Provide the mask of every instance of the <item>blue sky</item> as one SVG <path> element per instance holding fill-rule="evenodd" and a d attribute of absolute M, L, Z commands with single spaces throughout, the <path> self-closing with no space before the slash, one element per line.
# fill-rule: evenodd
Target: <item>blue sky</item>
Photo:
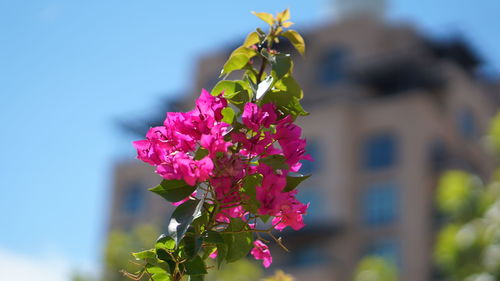
<path fill-rule="evenodd" d="M 154 0 L 145 1 L 113 0 L 67 1 L 63 0 L 14 1 L 0 0 L 0 115 L 2 158 L 0 166 L 0 271 L 10 268 L 2 257 L 14 255 L 27 263 L 43 259 L 62 260 L 66 267 L 91 267 L 99 261 L 109 206 L 109 192 L 113 164 L 119 159 L 134 157 L 128 138 L 119 133 L 114 124 L 115 119 L 146 115 L 164 95 L 193 89 L 189 83 L 196 59 L 200 55 L 234 42 L 261 23 L 248 12 L 253 10 L 275 12 L 289 6 L 292 10 L 293 20 L 298 28 L 313 27 L 326 19 L 327 0 L 267 1 L 262 0 L 246 1 L 176 1 Z M 448 0 L 432 1 L 392 0 L 388 10 L 390 20 L 413 22 L 427 32 L 439 35 L 464 34 L 496 70 L 500 67 L 500 38 L 498 34 L 500 2 L 493 0 L 471 1 Z M 38 280 L 60 280 L 53 277 L 38 277 Z"/>

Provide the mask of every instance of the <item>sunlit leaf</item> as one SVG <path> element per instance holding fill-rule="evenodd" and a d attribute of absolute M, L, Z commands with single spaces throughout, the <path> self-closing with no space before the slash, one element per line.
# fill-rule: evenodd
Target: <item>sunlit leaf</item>
<path fill-rule="evenodd" d="M 296 80 L 290 75 L 288 75 L 279 80 L 275 85 L 275 87 L 287 93 L 292 96 L 302 99 L 303 97 L 303 92 Z"/>
<path fill-rule="evenodd" d="M 242 69 L 244 68 L 251 58 L 257 54 L 255 50 L 242 46 L 237 49 L 231 54 L 229 58 L 224 65 L 222 70 L 221 72 L 221 76 L 227 75 L 231 73 L 232 71 Z"/>
<path fill-rule="evenodd" d="M 290 12 L 289 8 L 288 8 L 283 11 L 278 13 L 276 19 L 281 22 L 282 22 L 286 21 L 290 19 Z"/>
<path fill-rule="evenodd" d="M 134 253 L 131 254 L 135 257 L 135 258 L 139 260 L 143 260 L 147 261 L 149 259 L 156 259 L 156 254 L 154 250 L 155 249 L 151 249 L 143 251 Z"/>
<path fill-rule="evenodd" d="M 258 33 L 256 32 L 251 32 L 247 37 L 243 45 L 245 47 L 249 47 L 256 44 L 260 43 L 260 37 Z"/>
<path fill-rule="evenodd" d="M 234 111 L 230 106 L 223 108 L 221 112 L 223 116 L 222 122 L 224 122 L 228 124 L 232 124 L 235 116 L 235 112 Z"/>
<path fill-rule="evenodd" d="M 262 12 L 253 12 L 252 10 L 252 14 L 253 14 L 268 24 L 272 26 L 273 25 L 275 20 L 274 19 L 273 15 L 268 13 Z"/>
<path fill-rule="evenodd" d="M 305 42 L 301 35 L 296 31 L 294 30 L 288 30 L 284 32 L 283 31 L 282 36 L 283 36 L 290 40 L 290 41 L 300 54 L 303 55 L 305 54 Z"/>
<path fill-rule="evenodd" d="M 175 249 L 176 244 L 174 239 L 171 237 L 164 234 L 162 234 L 157 240 L 155 247 L 157 249 L 162 249 L 171 250 Z"/>
<path fill-rule="evenodd" d="M 231 98 L 237 93 L 245 89 L 245 85 L 244 81 L 238 80 L 222 80 L 217 83 L 212 90 L 211 93 L 214 97 L 222 93 L 224 97 L 229 99 Z"/>

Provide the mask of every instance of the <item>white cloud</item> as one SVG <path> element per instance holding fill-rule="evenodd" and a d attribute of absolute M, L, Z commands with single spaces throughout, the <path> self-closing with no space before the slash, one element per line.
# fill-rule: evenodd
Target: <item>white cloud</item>
<path fill-rule="evenodd" d="M 15 280 L 18 281 L 67 281 L 71 280 L 71 275 L 76 267 L 69 262 L 69 260 L 57 255 L 48 255 L 41 257 L 27 256 L 1 249 L 0 250 L 0 279 L 7 281 Z"/>

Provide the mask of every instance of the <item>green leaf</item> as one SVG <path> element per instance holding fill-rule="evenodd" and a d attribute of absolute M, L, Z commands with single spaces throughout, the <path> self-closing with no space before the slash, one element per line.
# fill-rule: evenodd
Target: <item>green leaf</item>
<path fill-rule="evenodd" d="M 287 182 L 287 183 L 283 191 L 286 192 L 292 191 L 293 190 L 302 182 L 311 176 L 312 175 L 305 175 L 298 173 L 289 173 L 286 178 Z"/>
<path fill-rule="evenodd" d="M 287 38 L 301 55 L 304 55 L 305 53 L 305 44 L 304 40 L 300 34 L 297 31 L 293 30 L 288 30 L 284 32 L 281 35 Z"/>
<path fill-rule="evenodd" d="M 196 190 L 196 186 L 191 186 L 187 184 L 182 180 L 163 180 L 159 185 L 148 190 L 151 191 L 159 195 L 168 201 L 172 202 L 176 202 L 180 201 L 184 199 L 190 195 Z"/>
<path fill-rule="evenodd" d="M 290 12 L 288 7 L 287 9 L 286 9 L 282 12 L 278 13 L 276 18 L 278 21 L 282 22 L 286 21 L 290 19 Z"/>
<path fill-rule="evenodd" d="M 262 104 L 271 103 L 272 103 L 279 107 L 289 106 L 293 101 L 293 96 L 288 93 L 284 91 L 270 91 L 262 100 Z"/>
<path fill-rule="evenodd" d="M 168 232 L 169 236 L 173 238 L 177 246 L 184 236 L 187 230 L 193 221 L 195 219 L 201 216 L 201 211 L 203 204 L 203 200 L 188 200 L 188 201 L 177 207 L 172 214 L 168 227 Z"/>
<path fill-rule="evenodd" d="M 210 218 L 210 213 L 208 212 L 212 212 L 214 207 L 210 204 L 204 203 L 204 207 L 206 211 L 202 212 L 202 214 L 197 218 L 193 221 L 192 225 L 195 229 L 195 233 L 200 233 L 204 232 L 209 222 Z"/>
<path fill-rule="evenodd" d="M 221 76 L 228 75 L 232 72 L 232 71 L 237 70 L 244 68 L 250 59 L 257 54 L 255 50 L 245 47 L 241 47 L 237 48 L 230 56 L 226 63 L 225 63 L 221 72 Z"/>
<path fill-rule="evenodd" d="M 155 247 L 157 249 L 161 249 L 170 250 L 170 251 L 175 249 L 176 244 L 173 238 L 164 234 L 162 234 L 157 240 Z"/>
<path fill-rule="evenodd" d="M 291 115 L 295 117 L 298 116 L 307 116 L 308 114 L 303 108 L 300 103 L 300 99 L 285 92 L 281 91 L 275 92 L 270 92 L 262 99 L 261 104 L 269 103 L 273 103 L 279 107 L 277 108 L 286 115 Z"/>
<path fill-rule="evenodd" d="M 275 73 L 276 79 L 277 80 L 279 80 L 284 77 L 284 76 L 290 72 L 292 66 L 292 62 L 291 58 L 289 54 L 276 54 L 271 62 L 271 66 L 274 73 Z"/>
<path fill-rule="evenodd" d="M 274 19 L 273 15 L 268 13 L 262 12 L 257 13 L 252 11 L 252 15 L 253 14 L 271 26 L 274 24 Z"/>
<path fill-rule="evenodd" d="M 271 87 L 273 81 L 273 77 L 272 76 L 268 76 L 268 77 L 258 84 L 258 87 L 256 91 L 256 99 L 260 99 L 261 98 L 268 92 Z"/>
<path fill-rule="evenodd" d="M 207 274 L 206 266 L 204 262 L 201 258 L 200 256 L 196 256 L 196 257 L 186 263 L 185 268 L 186 266 L 186 274 L 189 275 L 202 275 Z"/>
<path fill-rule="evenodd" d="M 257 211 L 257 210 L 260 205 L 259 201 L 256 198 L 256 186 L 260 185 L 262 181 L 262 175 L 260 174 L 253 174 L 246 176 L 243 180 L 242 188 L 242 192 L 246 194 L 249 198 L 248 205 L 246 206 L 249 211 L 253 213 Z"/>
<path fill-rule="evenodd" d="M 156 259 L 156 254 L 154 249 L 151 249 L 143 251 L 134 253 L 131 254 L 138 260 L 141 260 L 148 261 L 148 259 Z"/>
<path fill-rule="evenodd" d="M 220 233 L 219 233 L 215 231 L 208 231 L 205 238 L 202 240 L 207 243 L 217 244 L 224 243 L 224 241 Z"/>
<path fill-rule="evenodd" d="M 266 49 L 262 49 L 261 52 L 262 56 L 268 60 L 271 65 L 273 73 L 274 73 L 276 80 L 275 78 L 276 81 L 281 79 L 282 78 L 291 71 L 292 66 L 292 62 L 291 58 L 289 54 L 276 54 L 274 55 L 269 53 Z"/>
<path fill-rule="evenodd" d="M 270 216 L 268 215 L 263 215 L 259 216 L 261 220 L 263 223 L 267 223 L 270 218 Z"/>
<path fill-rule="evenodd" d="M 171 277 L 170 273 L 163 268 L 159 266 L 149 264 L 147 265 L 146 266 L 146 271 L 150 276 L 150 280 L 172 281 Z"/>
<path fill-rule="evenodd" d="M 292 97 L 291 100 L 287 106 L 282 106 L 284 107 L 280 108 L 286 114 L 290 114 L 296 117 L 297 116 L 305 116 L 309 115 L 309 113 L 305 111 L 300 103 L 300 99 L 295 97 Z"/>
<path fill-rule="evenodd" d="M 189 259 L 190 260 L 196 257 L 202 246 L 202 241 L 201 237 L 188 232 L 188 234 L 192 234 L 193 235 L 186 235 L 183 239 L 182 241 L 183 245 L 183 254 L 185 254 L 185 257 Z"/>
<path fill-rule="evenodd" d="M 261 159 L 259 159 L 259 163 L 262 163 L 273 168 L 274 169 L 289 169 L 289 165 L 285 163 L 286 159 L 283 155 L 272 155 Z"/>
<path fill-rule="evenodd" d="M 260 37 L 258 33 L 256 32 L 251 32 L 247 37 L 243 45 L 245 47 L 249 47 L 256 44 L 260 43 Z"/>
<path fill-rule="evenodd" d="M 231 98 L 229 100 L 232 104 L 239 105 L 245 104 L 251 100 L 251 97 L 248 91 L 244 90 L 245 91 L 241 91 L 236 94 Z"/>
<path fill-rule="evenodd" d="M 233 262 L 238 260 L 246 256 L 249 252 L 253 246 L 252 244 L 253 240 L 252 237 L 252 233 L 247 230 L 251 230 L 250 229 L 247 223 L 240 219 L 232 218 L 228 226 L 225 231 L 232 232 L 238 232 L 236 233 L 226 233 L 222 232 L 221 234 L 228 248 L 227 254 L 226 258 L 227 262 Z"/>
<path fill-rule="evenodd" d="M 212 95 L 216 96 L 223 92 L 223 96 L 228 99 L 231 99 L 235 95 L 241 91 L 245 90 L 245 84 L 243 81 L 239 80 L 222 80 L 217 83 L 214 87 L 211 92 Z"/>
<path fill-rule="evenodd" d="M 173 262 L 173 258 L 170 253 L 170 252 L 164 249 L 157 249 L 156 252 L 158 259 L 159 259 L 166 262 L 168 261 Z"/>
<path fill-rule="evenodd" d="M 199 147 L 195 154 L 194 159 L 196 160 L 200 160 L 202 159 L 209 154 L 209 151 L 206 149 L 202 147 Z"/>
<path fill-rule="evenodd" d="M 303 97 L 303 92 L 300 86 L 297 82 L 291 75 L 287 75 L 275 84 L 275 87 L 280 89 L 292 96 L 302 99 Z"/>
<path fill-rule="evenodd" d="M 220 267 L 226 258 L 227 257 L 228 249 L 228 245 L 227 245 L 223 243 L 217 245 L 217 265 L 220 270 Z"/>
<path fill-rule="evenodd" d="M 163 274 L 170 272 L 170 265 L 164 261 L 158 260 L 163 258 L 166 259 L 171 259 L 169 255 L 164 250 L 156 251 L 153 249 L 131 254 L 138 260 L 142 260 L 146 262 L 146 267 L 151 275 L 157 274 L 163 278 Z M 161 279 L 164 280 L 170 280 L 168 279 Z"/>
<path fill-rule="evenodd" d="M 230 106 L 223 108 L 221 112 L 223 116 L 222 122 L 224 122 L 228 124 L 232 124 L 235 116 L 235 112 L 234 111 Z"/>

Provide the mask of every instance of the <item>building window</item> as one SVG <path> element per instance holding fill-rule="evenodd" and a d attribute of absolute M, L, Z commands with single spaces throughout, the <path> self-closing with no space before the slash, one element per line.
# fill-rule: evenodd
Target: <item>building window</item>
<path fill-rule="evenodd" d="M 293 251 L 291 256 L 289 262 L 288 266 L 295 267 L 305 267 L 319 265 L 330 262 L 332 258 L 325 252 L 324 248 L 319 247 L 317 246 L 309 245 L 306 247 L 302 247 Z"/>
<path fill-rule="evenodd" d="M 325 85 L 330 85 L 335 83 L 345 78 L 346 74 L 345 72 L 346 64 L 347 53 L 345 49 L 338 47 L 334 47 L 327 52 L 321 59 L 319 63 L 319 74 L 318 76 L 321 83 Z"/>
<path fill-rule="evenodd" d="M 362 196 L 361 209 L 362 219 L 365 224 L 372 226 L 383 226 L 392 223 L 397 219 L 398 203 L 398 191 L 396 185 L 392 183 L 373 184 L 367 188 Z"/>
<path fill-rule="evenodd" d="M 123 205 L 123 211 L 129 215 L 133 215 L 138 213 L 144 208 L 145 204 L 145 196 L 144 191 L 145 189 L 143 185 L 137 182 L 135 182 L 128 187 L 125 191 Z"/>
<path fill-rule="evenodd" d="M 459 133 L 465 138 L 470 139 L 472 139 L 476 137 L 478 133 L 477 130 L 475 117 L 472 111 L 470 110 L 464 110 L 460 111 L 457 117 L 457 123 Z"/>
<path fill-rule="evenodd" d="M 395 265 L 400 266 L 400 250 L 399 245 L 395 239 L 389 239 L 383 239 L 376 241 L 368 246 L 365 252 L 365 256 L 374 256 L 383 258 Z"/>
<path fill-rule="evenodd" d="M 364 145 L 364 151 L 363 155 L 364 161 L 364 167 L 370 170 L 378 170 L 391 167 L 395 164 L 397 156 L 397 144 L 395 136 L 391 134 L 382 134 L 371 137 L 367 140 Z"/>
<path fill-rule="evenodd" d="M 319 143 L 316 141 L 308 141 L 306 149 L 306 153 L 310 155 L 315 160 L 313 161 L 303 160 L 301 161 L 302 165 L 300 171 L 303 174 L 309 174 L 317 171 L 321 164 L 321 153 Z"/>

